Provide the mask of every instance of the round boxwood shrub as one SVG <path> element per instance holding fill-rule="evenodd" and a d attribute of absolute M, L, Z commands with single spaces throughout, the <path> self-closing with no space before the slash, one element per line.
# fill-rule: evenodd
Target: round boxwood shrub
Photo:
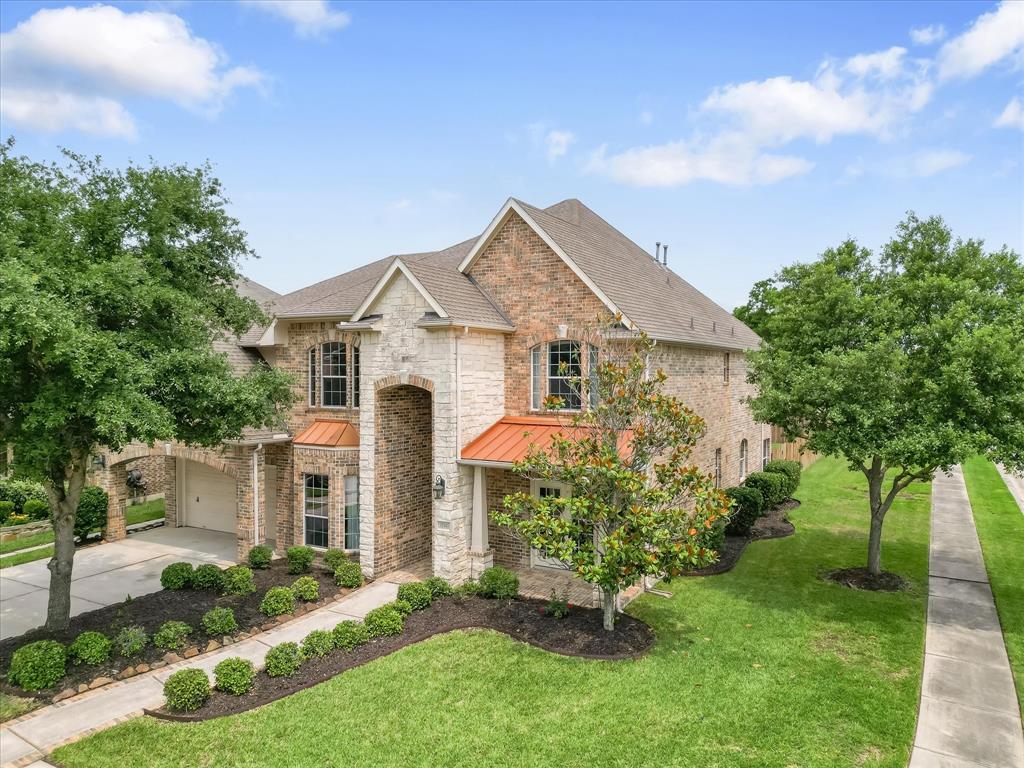
<path fill-rule="evenodd" d="M 180 621 L 168 621 L 163 624 L 153 636 L 152 640 L 154 645 L 162 650 L 173 651 L 183 648 L 192 630 L 188 624 Z"/>
<path fill-rule="evenodd" d="M 266 592 L 260 604 L 259 608 L 262 613 L 269 617 L 273 617 L 290 613 L 294 610 L 295 604 L 295 597 L 291 589 L 281 586 L 270 588 L 267 592 Z"/>
<path fill-rule="evenodd" d="M 223 572 L 221 568 L 215 564 L 209 563 L 198 565 L 192 575 L 191 584 L 192 588 L 199 590 L 203 590 L 220 591 L 223 585 Z"/>
<path fill-rule="evenodd" d="M 334 641 L 336 647 L 343 650 L 351 650 L 369 641 L 370 635 L 366 627 L 362 622 L 353 620 L 347 620 L 341 622 L 335 626 L 332 632 Z"/>
<path fill-rule="evenodd" d="M 235 565 L 229 567 L 222 572 L 222 594 L 226 595 L 243 596 L 256 591 L 252 570 L 248 567 L 243 565 Z"/>
<path fill-rule="evenodd" d="M 364 626 L 371 637 L 380 637 L 400 634 L 404 624 L 404 616 L 390 603 L 369 611 L 364 619 Z"/>
<path fill-rule="evenodd" d="M 13 513 L 22 514 L 26 501 L 33 498 L 48 504 L 47 494 L 42 484 L 34 481 L 9 477 L 0 479 L 0 501 L 7 501 L 13 503 Z"/>
<path fill-rule="evenodd" d="M 226 658 L 217 664 L 214 669 L 215 689 L 233 695 L 243 695 L 252 689 L 256 671 L 251 661 L 238 657 Z"/>
<path fill-rule="evenodd" d="M 413 610 L 421 610 L 429 607 L 433 599 L 433 595 L 429 587 L 424 582 L 413 582 L 400 585 L 398 589 L 397 596 L 398 600 L 404 601 L 410 605 Z"/>
<path fill-rule="evenodd" d="M 167 708 L 172 711 L 185 712 L 191 712 L 197 710 L 209 699 L 211 691 L 208 676 L 204 670 L 196 668 L 190 668 L 177 671 L 168 677 L 163 689 Z"/>
<path fill-rule="evenodd" d="M 331 631 L 325 630 L 313 630 L 303 639 L 301 648 L 304 658 L 322 657 L 334 650 L 335 646 L 334 639 Z"/>
<path fill-rule="evenodd" d="M 454 591 L 450 583 L 446 580 L 440 577 L 435 576 L 427 579 L 423 582 L 430 591 L 433 599 L 452 595 Z"/>
<path fill-rule="evenodd" d="M 272 550 L 269 546 L 263 545 L 258 545 L 251 548 L 248 554 L 248 563 L 254 569 L 265 569 L 269 568 L 272 560 Z"/>
<path fill-rule="evenodd" d="M 412 613 L 413 609 L 411 604 L 404 600 L 397 599 L 387 604 L 397 610 L 403 617 L 406 617 Z"/>
<path fill-rule="evenodd" d="M 304 573 L 309 571 L 315 556 L 315 552 L 311 547 L 305 546 L 293 546 L 286 549 L 286 555 L 288 562 L 288 573 L 294 575 Z"/>
<path fill-rule="evenodd" d="M 774 472 L 785 475 L 788 481 L 786 488 L 786 497 L 789 498 L 795 493 L 799 485 L 802 470 L 800 462 L 788 460 L 773 460 L 766 463 L 763 471 L 770 472 Z"/>
<path fill-rule="evenodd" d="M 295 580 L 291 586 L 292 593 L 296 599 L 305 602 L 315 602 L 319 597 L 319 583 L 313 576 L 302 576 Z"/>
<path fill-rule="evenodd" d="M 163 588 L 174 590 L 187 589 L 191 587 L 193 572 L 193 567 L 191 563 L 182 561 L 173 563 L 164 568 L 161 574 L 160 581 Z"/>
<path fill-rule="evenodd" d="M 8 673 L 9 680 L 27 691 L 36 691 L 52 687 L 65 675 L 66 649 L 61 643 L 51 640 L 40 640 L 20 647 L 12 656 Z"/>
<path fill-rule="evenodd" d="M 482 573 L 479 580 L 479 594 L 484 597 L 494 599 L 513 599 L 518 593 L 518 578 L 515 573 L 499 566 L 494 566 L 485 569 Z"/>
<path fill-rule="evenodd" d="M 748 475 L 744 482 L 745 487 L 755 488 L 760 491 L 764 499 L 764 510 L 772 509 L 786 498 L 785 491 L 788 480 L 786 476 L 772 472 L 755 472 Z"/>
<path fill-rule="evenodd" d="M 98 486 L 88 486 L 82 489 L 75 516 L 74 527 L 74 535 L 83 540 L 91 532 L 104 529 L 107 521 L 108 503 L 108 493 Z"/>
<path fill-rule="evenodd" d="M 140 653 L 148 642 L 149 638 L 143 627 L 139 625 L 130 625 L 121 629 L 115 637 L 114 644 L 121 656 L 127 657 L 131 657 Z"/>
<path fill-rule="evenodd" d="M 94 631 L 85 631 L 78 635 L 68 648 L 68 654 L 73 662 L 88 664 L 101 664 L 109 658 L 112 648 L 112 641 L 102 633 Z"/>
<path fill-rule="evenodd" d="M 225 635 L 234 632 L 237 628 L 237 623 L 231 608 L 227 607 L 216 607 L 205 613 L 202 618 L 202 625 L 205 632 L 209 635 Z"/>
<path fill-rule="evenodd" d="M 329 549 L 324 553 L 323 562 L 325 568 L 332 572 L 336 572 L 340 565 L 350 561 L 348 555 L 345 551 L 338 549 Z"/>
<path fill-rule="evenodd" d="M 359 565 L 356 562 L 346 561 L 337 566 L 334 572 L 336 584 L 342 587 L 352 589 L 360 587 L 363 583 L 363 576 Z"/>
<path fill-rule="evenodd" d="M 49 517 L 50 510 L 48 502 L 34 498 L 28 498 L 25 502 L 21 513 L 26 516 L 32 521 L 43 520 Z"/>
<path fill-rule="evenodd" d="M 753 487 L 738 486 L 725 489 L 725 493 L 729 498 L 732 505 L 726 530 L 729 535 L 747 535 L 756 521 L 760 517 L 763 506 L 763 497 L 761 491 Z"/>
<path fill-rule="evenodd" d="M 7 500 L 0 500 L 0 526 L 6 525 L 10 517 L 15 514 L 14 502 Z"/>
<path fill-rule="evenodd" d="M 269 677 L 292 676 L 299 668 L 303 661 L 302 651 L 295 642 L 285 642 L 273 647 L 267 652 L 265 662 L 265 669 Z"/>

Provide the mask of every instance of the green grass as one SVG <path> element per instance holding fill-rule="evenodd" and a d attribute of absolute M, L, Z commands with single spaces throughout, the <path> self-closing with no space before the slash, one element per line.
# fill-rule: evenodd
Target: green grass
<path fill-rule="evenodd" d="M 969 496 L 991 586 L 1000 620 L 1019 699 L 1024 709 L 1024 516 L 994 465 L 983 457 L 976 457 L 964 464 L 963 468 Z"/>
<path fill-rule="evenodd" d="M 0 692 L 0 722 L 6 722 L 6 721 L 22 715 L 40 706 L 41 702 L 35 699 L 18 697 L 6 693 Z"/>
<path fill-rule="evenodd" d="M 142 717 L 58 750 L 53 757 L 67 768 L 120 768 L 144 754 L 149 766 L 454 766 L 623 766 L 700 766 L 710 768 L 755 768 L 867 766 L 906 767 L 914 732 L 923 650 L 929 498 L 927 485 L 914 485 L 909 498 L 897 500 L 886 521 L 884 566 L 913 580 L 912 591 L 894 594 L 857 592 L 821 580 L 823 571 L 866 562 L 867 497 L 862 477 L 849 473 L 839 462 L 823 459 L 807 471 L 799 496 L 805 503 L 791 515 L 799 531 L 795 537 L 751 544 L 735 571 L 719 576 L 676 580 L 670 600 L 647 594 L 628 609 L 654 627 L 659 639 L 647 658 L 630 662 L 599 662 L 559 657 L 489 631 L 454 632 L 422 642 L 255 711 L 196 724 L 175 724 Z"/>
<path fill-rule="evenodd" d="M 48 546 L 43 548 L 27 551 L 23 551 L 0 558 L 0 569 L 2 569 L 46 558 L 50 558 L 53 554 L 53 546 Z"/>
<path fill-rule="evenodd" d="M 165 514 L 165 504 L 164 499 L 155 499 L 136 505 L 127 507 L 125 514 L 125 525 L 131 525 L 163 518 Z"/>
<path fill-rule="evenodd" d="M 15 540 L 0 543 L 0 554 L 5 554 L 30 547 L 36 546 L 53 542 L 53 530 L 45 530 L 41 532 Z"/>

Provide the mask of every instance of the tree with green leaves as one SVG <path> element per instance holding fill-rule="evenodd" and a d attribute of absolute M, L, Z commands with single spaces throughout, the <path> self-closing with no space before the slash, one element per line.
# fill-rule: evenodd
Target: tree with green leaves
<path fill-rule="evenodd" d="M 843 458 L 867 477 L 870 515 L 867 569 L 872 576 L 881 575 L 881 536 L 884 519 L 895 498 L 914 480 L 927 480 L 980 452 L 1015 468 L 1024 468 L 1024 268 L 1018 255 L 1007 249 L 987 253 L 981 241 L 955 239 L 941 218 L 919 219 L 911 212 L 877 257 L 851 239 L 823 253 L 818 261 L 786 267 L 754 293 L 745 311 L 757 320 L 766 347 L 751 355 L 750 378 L 759 390 L 750 407 L 758 420 L 780 426 L 790 438 L 805 437 L 808 450 Z"/>
<path fill-rule="evenodd" d="M 607 334 L 596 334 L 594 344 L 604 338 L 596 371 L 571 379 L 571 385 L 587 408 L 566 418 L 547 450 L 535 446 L 512 470 L 526 477 L 556 482 L 568 491 L 562 495 L 536 497 L 523 492 L 504 497 L 502 509 L 491 511 L 492 520 L 513 530 L 542 556 L 553 559 L 601 591 L 605 630 L 613 630 L 619 592 L 647 576 L 674 577 L 689 569 L 702 567 L 714 561 L 718 554 L 704 545 L 709 530 L 728 510 L 729 501 L 710 476 L 688 461 L 694 445 L 705 429 L 704 421 L 676 398 L 664 393 L 665 373 L 648 371 L 647 361 L 653 345 L 643 334 L 635 339 L 607 339 Z M 544 405 L 553 410 L 562 406 L 560 397 L 550 397 Z"/>
<path fill-rule="evenodd" d="M 54 630 L 68 625 L 75 516 L 91 456 L 103 446 L 115 451 L 130 443 L 174 440 L 207 447 L 241 436 L 243 428 L 277 426 L 281 409 L 292 399 L 289 377 L 264 365 L 234 377 L 225 357 L 212 349 L 215 337 L 239 335 L 263 317 L 259 306 L 236 293 L 238 260 L 252 254 L 238 222 L 227 213 L 222 188 L 208 167 L 133 165 L 114 171 L 93 160 L 65 151 L 61 163 L 38 163 L 14 154 L 13 139 L 0 146 L 0 444 L 13 445 L 14 472 L 46 483 L 55 533 L 46 627 Z"/>

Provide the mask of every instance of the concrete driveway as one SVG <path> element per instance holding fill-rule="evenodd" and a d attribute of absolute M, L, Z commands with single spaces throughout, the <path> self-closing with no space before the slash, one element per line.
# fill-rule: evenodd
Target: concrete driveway
<path fill-rule="evenodd" d="M 236 538 L 234 534 L 191 528 L 160 527 L 132 535 L 121 541 L 89 547 L 76 553 L 72 581 L 72 616 L 123 601 L 127 595 L 137 596 L 161 590 L 160 575 L 163 568 L 171 562 L 187 560 L 196 565 L 210 562 L 225 566 L 234 563 L 236 554 Z M 49 572 L 46 566 L 48 558 L 0 570 L 0 639 L 19 635 L 44 623 L 48 598 Z"/>

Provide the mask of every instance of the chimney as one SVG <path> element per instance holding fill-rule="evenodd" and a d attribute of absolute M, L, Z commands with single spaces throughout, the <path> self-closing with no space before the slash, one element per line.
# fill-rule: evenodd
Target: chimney
<path fill-rule="evenodd" d="M 667 266 L 667 258 L 668 246 L 667 243 L 664 247 L 663 252 L 663 266 Z"/>
<path fill-rule="evenodd" d="M 660 241 L 656 243 L 656 250 L 655 261 L 660 263 L 661 259 L 661 245 Z"/>

